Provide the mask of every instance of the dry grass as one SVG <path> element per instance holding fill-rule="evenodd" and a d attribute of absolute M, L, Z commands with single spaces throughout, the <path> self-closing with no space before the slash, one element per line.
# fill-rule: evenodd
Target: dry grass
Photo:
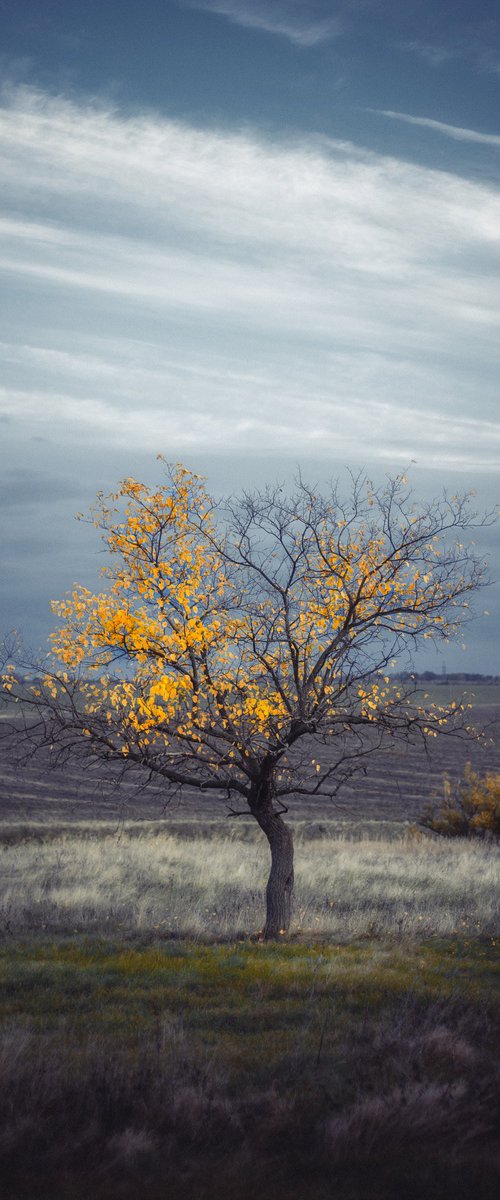
<path fill-rule="evenodd" d="M 229 837 L 187 839 L 164 834 L 154 837 L 130 837 L 125 832 L 94 839 L 69 835 L 43 844 L 29 842 L 4 846 L 0 860 L 0 927 L 6 934 L 19 935 L 36 930 L 62 933 L 126 931 L 131 934 L 227 939 L 255 932 L 262 924 L 264 887 L 268 865 L 267 843 L 257 833 L 252 840 Z M 398 841 L 298 840 L 296 859 L 297 883 L 293 930 L 298 935 L 347 940 L 366 937 L 406 936 L 495 935 L 499 930 L 500 850 L 491 845 L 407 837 Z"/>
<path fill-rule="evenodd" d="M 138 1029 L 125 1022 L 107 1033 L 98 1027 L 89 1036 L 63 1014 L 58 1028 L 44 1033 L 26 1019 L 9 1024 L 0 1040 L 0 1168 L 6 1200 L 105 1197 L 183 1200 L 248 1200 L 257 1194 L 265 1200 L 382 1200 L 443 1200 L 452 1194 L 455 1200 L 493 1200 L 499 1181 L 497 1132 L 500 1120 L 499 1077 L 491 1051 L 498 1034 L 484 1005 L 432 998 L 404 988 L 379 989 L 369 1005 L 369 978 L 360 996 L 355 972 L 343 992 L 324 979 L 316 997 L 312 985 L 317 969 L 329 965 L 335 977 L 335 960 L 314 952 L 297 959 L 291 948 L 248 949 L 235 961 L 235 953 L 189 950 L 188 966 L 198 989 L 198 1010 L 187 1005 L 184 1017 L 150 1003 L 149 1021 Z M 144 985 L 151 967 L 168 983 L 179 968 L 172 956 L 155 951 L 136 956 L 134 973 L 117 950 L 116 970 L 127 975 L 130 990 Z M 237 1010 L 222 1013 L 238 967 L 253 981 L 253 998 L 241 992 L 239 1039 L 243 1044 L 253 1025 L 256 1035 L 242 1062 L 230 1030 Z M 83 967 L 75 947 L 51 952 L 54 971 L 65 968 L 67 995 Z M 96 1002 L 103 979 L 111 980 L 110 959 L 94 954 Z M 289 1018 L 282 991 L 295 987 L 296 1016 L 283 1039 L 282 1021 Z M 124 1018 L 131 1003 L 121 998 Z"/>
<path fill-rule="evenodd" d="M 0 1174 L 5 1200 L 134 1200 L 254 1200 L 431 1200 L 496 1200 L 500 1184 L 500 1076 L 496 1063 L 500 1029 L 494 996 L 500 848 L 483 842 L 435 840 L 426 836 L 372 839 L 310 838 L 306 825 L 297 833 L 297 894 L 291 943 L 263 946 L 247 938 L 261 926 L 268 855 L 266 842 L 253 827 L 211 826 L 210 837 L 178 836 L 154 825 L 114 827 L 98 823 L 70 831 L 46 825 L 39 831 L 12 824 L 0 850 L 0 1009 Z"/>

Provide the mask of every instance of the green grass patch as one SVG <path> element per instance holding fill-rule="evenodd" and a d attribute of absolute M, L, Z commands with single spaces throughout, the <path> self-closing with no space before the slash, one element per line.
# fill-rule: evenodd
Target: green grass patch
<path fill-rule="evenodd" d="M 397 947 L 362 943 L 348 946 L 260 945 L 213 946 L 177 942 L 148 946 L 133 946 L 115 941 L 90 940 L 26 943 L 0 949 L 1 1020 L 27 1020 L 42 1028 L 54 1029 L 69 1024 L 82 1034 L 132 1029 L 148 1031 L 160 1012 L 168 1012 L 203 1037 L 217 1030 L 221 1055 L 233 1029 L 251 1034 L 258 1023 L 261 1057 L 273 1056 L 274 1040 L 285 1024 L 301 1024 L 306 1009 L 323 1010 L 335 1005 L 336 1014 L 378 1012 L 399 994 L 448 998 L 459 992 L 462 997 L 493 1003 L 499 992 L 498 949 L 494 939 L 482 941 L 441 941 Z"/>

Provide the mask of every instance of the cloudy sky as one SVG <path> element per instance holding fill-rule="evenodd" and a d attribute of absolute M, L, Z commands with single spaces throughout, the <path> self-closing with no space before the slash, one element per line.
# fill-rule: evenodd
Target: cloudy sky
<path fill-rule="evenodd" d="M 72 517 L 124 474 L 157 479 L 156 453 L 185 463 L 206 475 L 215 492 L 291 476 L 297 465 L 315 482 L 341 474 L 345 465 L 366 468 L 375 479 L 408 466 L 418 495 L 473 488 L 483 509 L 499 501 L 500 425 L 500 13 L 494 0 L 140 0 L 0 0 L 2 89 L 0 115 L 1 429 L 2 451 L 2 632 L 16 626 L 35 647 L 47 637 L 49 600 L 78 581 L 95 585 L 100 561 L 95 535 Z M 461 646 L 446 653 L 447 668 L 500 672 L 495 590 L 480 597 L 478 619 Z M 490 531 L 476 540 L 491 555 L 493 574 L 500 574 L 497 533 Z M 417 665 L 442 669 L 431 653 Z"/>

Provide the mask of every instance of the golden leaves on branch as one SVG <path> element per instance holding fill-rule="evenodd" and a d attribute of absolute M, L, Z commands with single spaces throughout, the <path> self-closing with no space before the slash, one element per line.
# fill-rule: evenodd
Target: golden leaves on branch
<path fill-rule="evenodd" d="M 438 533 L 418 539 L 419 518 L 411 514 L 401 527 L 398 544 L 372 516 L 378 499 L 368 487 L 365 514 L 350 516 L 314 496 L 287 510 L 286 541 L 277 541 L 275 555 L 296 564 L 285 604 L 280 587 L 264 586 L 258 568 L 262 533 L 257 533 L 248 562 L 237 552 L 238 541 L 227 542 L 214 516 L 215 507 L 201 478 L 178 464 L 169 469 L 166 486 L 151 488 L 128 476 L 109 497 L 100 492 L 92 516 L 110 555 L 104 572 L 108 587 L 96 595 L 83 586 L 52 606 L 60 624 L 51 641 L 55 662 L 81 678 L 80 695 L 90 712 L 105 712 L 110 723 L 118 722 L 129 735 L 168 743 L 176 735 L 197 749 L 228 744 L 242 754 L 249 741 L 278 744 L 293 717 L 333 714 L 339 694 L 367 721 L 376 721 L 380 713 L 392 714 L 403 697 L 386 677 L 360 678 L 348 696 L 342 684 L 343 657 L 359 638 L 377 639 L 383 633 L 429 637 L 453 632 L 465 602 L 466 580 L 441 569 Z M 423 728 L 429 737 L 446 717 L 435 711 Z"/>

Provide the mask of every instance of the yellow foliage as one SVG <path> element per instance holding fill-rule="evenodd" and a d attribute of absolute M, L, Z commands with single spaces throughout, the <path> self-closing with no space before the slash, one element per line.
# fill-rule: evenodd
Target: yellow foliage
<path fill-rule="evenodd" d="M 500 838 L 500 775 L 496 773 L 486 773 L 483 777 L 474 772 L 469 763 L 466 768 L 464 780 L 453 786 L 449 780 L 445 780 L 443 800 L 436 810 L 429 809 L 424 813 L 422 824 L 433 831 L 446 837 L 488 835 L 495 838 Z"/>
<path fill-rule="evenodd" d="M 460 580 L 449 595 L 449 577 L 438 568 L 436 541 L 432 539 L 412 558 L 405 535 L 398 546 L 373 524 L 374 492 L 366 492 L 370 517 L 348 521 L 335 505 L 324 502 L 316 516 L 314 495 L 289 520 L 286 543 L 275 542 L 285 564 L 295 559 L 293 582 L 286 593 L 273 586 L 273 553 L 266 561 L 265 573 L 246 571 L 244 556 L 238 557 L 238 542 L 225 541 L 214 515 L 215 507 L 201 478 L 177 464 L 164 488 L 153 488 L 127 477 L 109 497 L 100 493 L 91 517 L 101 533 L 108 553 L 103 590 L 95 594 L 80 585 L 52 607 L 60 623 L 50 642 L 57 671 L 45 675 L 45 694 L 57 698 L 56 674 L 79 678 L 79 700 L 85 712 L 85 731 L 93 727 L 87 716 L 99 714 L 120 739 L 119 750 L 124 756 L 136 754 L 141 762 L 144 747 L 176 745 L 199 757 L 208 773 L 227 761 L 233 770 L 248 754 L 249 745 L 281 747 L 292 720 L 333 720 L 348 707 L 358 720 L 376 723 L 381 713 L 390 717 L 404 698 L 387 676 L 369 677 L 346 688 L 343 661 L 360 639 L 401 633 L 426 637 L 453 630 L 453 622 L 443 616 L 460 592 Z M 427 714 L 423 729 L 431 737 L 447 715 L 436 710 Z M 257 558 L 261 551 L 260 532 L 255 543 Z M 13 687 L 7 671 L 3 687 Z M 308 513 L 311 521 L 304 550 Z"/>

